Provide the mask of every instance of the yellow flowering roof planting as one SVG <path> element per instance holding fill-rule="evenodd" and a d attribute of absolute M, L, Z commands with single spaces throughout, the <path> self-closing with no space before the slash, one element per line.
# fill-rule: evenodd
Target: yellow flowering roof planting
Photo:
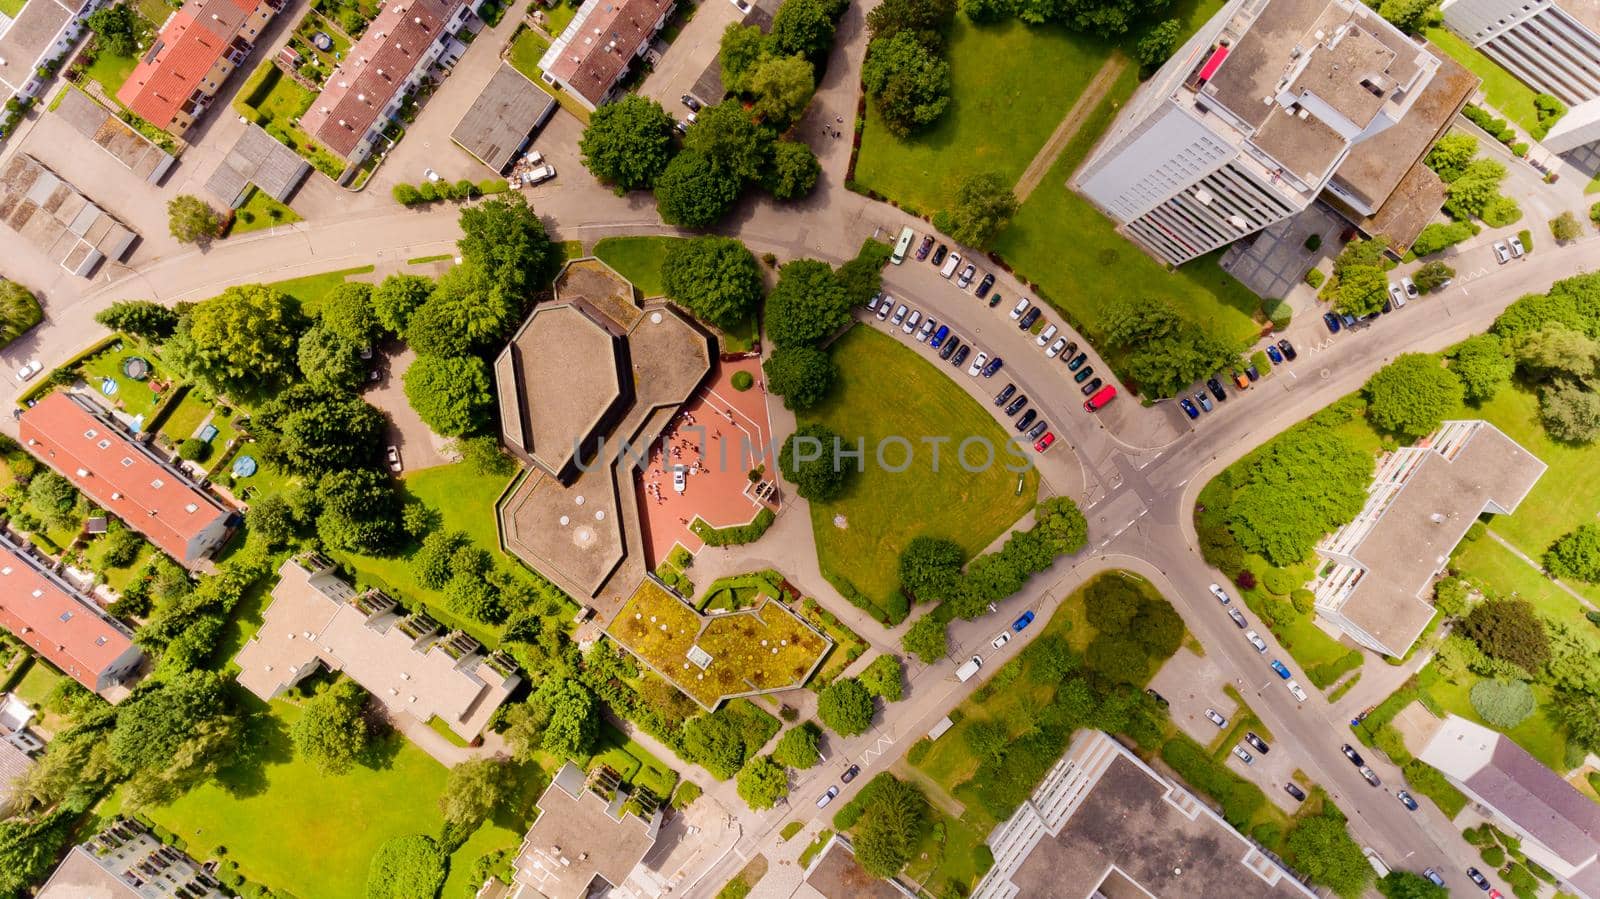
<path fill-rule="evenodd" d="M 811 627 L 780 602 L 769 598 L 757 608 L 705 616 L 647 577 L 608 627 L 611 637 L 701 705 L 711 710 L 728 697 L 803 686 L 832 646 L 832 641 Z"/>

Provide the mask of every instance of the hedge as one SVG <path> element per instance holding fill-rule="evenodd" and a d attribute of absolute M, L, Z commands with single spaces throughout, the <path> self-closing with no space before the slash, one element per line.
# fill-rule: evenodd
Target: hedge
<path fill-rule="evenodd" d="M 1209 756 L 1204 749 L 1188 737 L 1180 735 L 1165 743 L 1160 750 L 1162 760 L 1192 787 L 1220 804 L 1224 819 L 1235 828 L 1242 828 L 1267 801 L 1265 794 L 1256 785 L 1237 776 Z"/>
<path fill-rule="evenodd" d="M 74 369 L 85 360 L 103 351 L 118 341 L 125 339 L 120 333 L 114 333 L 98 341 L 71 357 L 55 369 L 50 375 L 43 378 L 32 387 L 22 393 L 17 400 L 18 404 L 25 407 L 29 401 L 53 388 L 57 384 L 51 379 L 55 372 Z"/>
<path fill-rule="evenodd" d="M 697 517 L 691 524 L 690 530 L 708 546 L 725 546 L 746 544 L 753 542 L 761 537 L 775 520 L 775 515 L 770 508 L 763 506 L 757 514 L 753 521 L 747 524 L 716 529 Z"/>

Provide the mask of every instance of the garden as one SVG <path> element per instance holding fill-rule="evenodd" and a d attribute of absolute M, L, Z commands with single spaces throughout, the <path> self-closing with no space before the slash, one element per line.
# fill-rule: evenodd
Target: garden
<path fill-rule="evenodd" d="M 235 111 L 248 120 L 260 126 L 276 139 L 300 155 L 328 177 L 337 179 L 346 167 L 346 163 L 318 144 L 298 126 L 299 118 L 308 110 L 315 99 L 315 93 L 286 75 L 272 59 L 263 59 L 240 89 L 233 103 Z"/>
<path fill-rule="evenodd" d="M 235 211 L 233 224 L 228 233 L 233 236 L 301 221 L 301 217 L 290 208 L 252 185 L 243 204 Z"/>
<path fill-rule="evenodd" d="M 607 631 L 611 637 L 707 709 L 712 709 L 729 696 L 801 686 L 815 669 L 832 644 L 779 601 L 768 599 L 756 609 L 704 618 L 689 605 L 647 578 L 623 607 Z"/>
<path fill-rule="evenodd" d="M 987 410 L 942 372 L 894 339 L 871 328 L 855 327 L 830 346 L 839 372 L 830 395 L 803 417 L 806 422 L 819 422 L 851 444 L 863 438 L 869 455 L 884 437 L 904 437 L 916 448 L 907 470 L 896 472 L 868 463 L 837 500 L 810 503 L 812 527 L 824 576 L 847 597 L 863 597 L 884 614 L 897 607 L 904 618 L 905 600 L 901 595 L 897 560 L 911 538 L 921 535 L 945 537 L 961 545 L 969 557 L 980 553 L 1034 506 L 1039 476 L 1031 467 L 1020 473 L 1005 467 L 1016 463 L 1007 455 L 1010 438 Z M 969 472 L 954 460 L 955 447 L 972 436 L 986 440 L 995 452 L 995 462 L 985 470 Z M 924 435 L 948 437 L 946 451 L 936 471 L 931 451 L 919 441 Z M 886 451 L 897 462 L 900 450 L 891 445 Z M 977 453 L 972 459 L 975 468 L 985 457 Z M 896 391 L 884 390 L 884 384 L 901 385 Z"/>

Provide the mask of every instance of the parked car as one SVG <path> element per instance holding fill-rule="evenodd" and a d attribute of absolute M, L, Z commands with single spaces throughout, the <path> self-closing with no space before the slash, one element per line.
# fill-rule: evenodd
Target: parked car
<path fill-rule="evenodd" d="M 941 276 L 947 279 L 952 278 L 956 272 L 962 261 L 961 256 L 957 253 L 951 252 L 940 271 Z"/>
<path fill-rule="evenodd" d="M 1227 396 L 1219 379 L 1214 376 L 1206 381 L 1206 386 L 1219 402 L 1227 400 Z"/>
<path fill-rule="evenodd" d="M 915 252 L 915 258 L 919 261 L 925 260 L 931 251 L 934 244 L 934 238 L 930 235 L 925 235 Z"/>
<path fill-rule="evenodd" d="M 1003 405 L 1017 393 L 1016 385 L 1012 383 L 1008 383 L 1005 387 L 1000 390 L 995 397 L 993 404 L 998 407 Z"/>
<path fill-rule="evenodd" d="M 1212 411 L 1214 407 L 1208 395 L 1203 391 L 1194 394 L 1194 399 L 1199 405 L 1203 411 L 1208 413 Z"/>
<path fill-rule="evenodd" d="M 1501 241 L 1496 241 L 1493 245 L 1493 249 L 1499 264 L 1504 264 L 1510 260 L 1510 252 L 1505 242 Z"/>
<path fill-rule="evenodd" d="M 1028 310 L 1019 321 L 1018 328 L 1025 331 L 1031 328 L 1041 315 L 1041 311 L 1037 306 Z"/>
<path fill-rule="evenodd" d="M 1294 361 L 1297 357 L 1297 352 L 1291 343 L 1286 339 L 1280 339 L 1277 344 L 1277 348 L 1281 350 L 1285 358 L 1290 361 Z"/>
<path fill-rule="evenodd" d="M 932 255 L 931 264 L 938 266 L 944 262 L 948 251 L 946 245 L 940 243 Z"/>
<path fill-rule="evenodd" d="M 1045 347 L 1054 339 L 1059 330 L 1057 325 L 1053 324 L 1048 324 L 1035 338 L 1036 345 L 1040 347 Z"/>
<path fill-rule="evenodd" d="M 957 350 L 962 345 L 956 336 L 952 334 L 944 344 L 939 353 L 941 360 L 948 360 Z"/>
<path fill-rule="evenodd" d="M 1019 395 L 1006 407 L 1005 412 L 1008 417 L 1016 415 L 1027 405 L 1028 401 L 1026 395 Z"/>
<path fill-rule="evenodd" d="M 1030 301 L 1026 298 L 1022 298 L 1013 308 L 1009 314 L 1010 319 L 1014 321 L 1020 319 L 1030 306 Z"/>
<path fill-rule="evenodd" d="M 1287 689 L 1299 702 L 1303 702 L 1307 700 L 1307 695 L 1297 681 L 1291 679 L 1286 684 Z"/>
<path fill-rule="evenodd" d="M 974 264 L 968 263 L 961 272 L 957 280 L 957 285 L 962 289 L 966 289 L 971 283 L 976 273 L 976 269 Z"/>
<path fill-rule="evenodd" d="M 1307 798 L 1305 792 L 1296 785 L 1292 783 L 1285 783 L 1284 788 L 1285 792 L 1292 796 L 1298 801 L 1303 801 Z"/>
<path fill-rule="evenodd" d="M 1102 383 L 1101 378 L 1093 378 L 1081 386 L 1080 391 L 1083 395 L 1088 396 L 1092 394 L 1101 387 Z"/>
<path fill-rule="evenodd" d="M 1276 345 L 1269 344 L 1266 348 L 1265 352 L 1273 365 L 1280 365 L 1284 363 L 1284 356 Z"/>
<path fill-rule="evenodd" d="M 931 318 L 926 318 L 916 336 L 916 342 L 926 342 L 934 331 L 937 325 L 936 321 Z"/>
<path fill-rule="evenodd" d="M 1413 280 L 1409 276 L 1401 277 L 1401 284 L 1407 299 L 1413 299 L 1419 296 L 1420 292 Z M 1404 305 L 1403 303 L 1398 305 Z"/>
<path fill-rule="evenodd" d="M 434 170 L 431 167 L 424 170 L 424 176 L 429 182 L 436 183 L 440 182 L 441 176 Z"/>
<path fill-rule="evenodd" d="M 853 764 L 844 772 L 841 778 L 842 782 L 847 784 L 853 781 L 858 775 L 860 771 L 859 766 Z"/>
<path fill-rule="evenodd" d="M 1389 301 L 1397 307 L 1404 304 L 1404 292 L 1400 285 L 1392 280 L 1387 283 L 1387 289 Z"/>
<path fill-rule="evenodd" d="M 1150 688 L 1146 688 L 1145 693 L 1149 696 L 1159 705 L 1166 708 L 1169 704 L 1167 700 L 1158 692 Z"/>
<path fill-rule="evenodd" d="M 1258 653 L 1264 653 L 1268 650 L 1264 641 L 1256 631 L 1252 630 L 1248 630 L 1245 636 L 1248 642 L 1255 648 Z"/>
<path fill-rule="evenodd" d="M 839 793 L 839 787 L 836 785 L 829 787 L 827 791 L 817 800 L 816 805 L 819 809 L 827 806 Z"/>
<path fill-rule="evenodd" d="M 1260 373 L 1254 364 L 1250 364 L 1244 369 L 1244 373 L 1248 380 L 1252 383 L 1260 379 Z"/>
<path fill-rule="evenodd" d="M 1048 422 L 1041 418 L 1027 433 L 1028 440 L 1037 440 L 1048 431 Z"/>
<path fill-rule="evenodd" d="M 1074 375 L 1074 383 L 1081 383 L 1089 378 L 1093 376 L 1094 368 L 1087 366 L 1078 370 Z"/>
<path fill-rule="evenodd" d="M 1015 620 L 1011 626 L 1013 631 L 1019 633 L 1028 627 L 1035 619 L 1035 612 L 1031 611 L 1026 611 Z"/>
<path fill-rule="evenodd" d="M 1341 322 L 1338 316 L 1331 312 L 1324 312 L 1322 318 L 1324 323 L 1330 333 L 1338 333 L 1341 329 Z"/>
<path fill-rule="evenodd" d="M 1436 886 L 1445 887 L 1445 882 L 1433 867 L 1429 867 L 1423 872 L 1425 877 Z"/>
<path fill-rule="evenodd" d="M 1236 745 L 1232 750 L 1233 755 L 1239 758 L 1247 765 L 1253 764 L 1253 757 L 1251 753 L 1244 749 L 1242 745 Z"/>
<path fill-rule="evenodd" d="M 1270 752 L 1269 746 L 1255 733 L 1247 731 L 1244 740 L 1255 750 L 1264 755 Z"/>
<path fill-rule="evenodd" d="M 684 94 L 680 99 L 683 105 L 693 111 L 699 111 L 701 108 L 701 103 L 689 94 Z"/>
<path fill-rule="evenodd" d="M 878 320 L 882 321 L 887 319 L 891 312 L 894 305 L 893 298 L 886 294 L 879 303 L 876 314 Z"/>
<path fill-rule="evenodd" d="M 1061 357 L 1064 362 L 1070 361 L 1074 356 L 1078 354 L 1078 346 L 1075 341 L 1069 340 L 1066 345 L 1061 351 Z"/>
<path fill-rule="evenodd" d="M 1525 248 L 1520 239 L 1520 236 L 1514 235 L 1509 238 L 1509 247 L 1514 258 L 1522 258 L 1525 253 Z"/>
<path fill-rule="evenodd" d="M 387 445 L 385 452 L 385 456 L 388 467 L 392 473 L 398 474 L 403 471 L 403 466 L 398 448 L 394 445 Z"/>
<path fill-rule="evenodd" d="M 42 365 L 40 361 L 36 359 L 27 362 L 17 370 L 16 377 L 19 382 L 26 382 L 39 373 L 42 369 Z"/>
<path fill-rule="evenodd" d="M 1419 806 L 1413 797 L 1405 790 L 1396 791 L 1396 797 L 1409 811 L 1417 811 Z"/>
<path fill-rule="evenodd" d="M 1214 582 L 1208 586 L 1211 593 L 1221 604 L 1227 605 L 1231 602 L 1231 598 L 1224 588 Z"/>
<path fill-rule="evenodd" d="M 939 348 L 950 334 L 950 328 L 946 325 L 940 325 L 930 339 L 930 346 L 935 349 Z"/>
<path fill-rule="evenodd" d="M 991 646 L 997 650 L 1002 648 L 1011 640 L 1011 635 L 1009 631 L 1003 631 L 991 641 Z"/>
<path fill-rule="evenodd" d="M 892 326 L 901 326 L 904 321 L 909 310 L 907 306 L 902 303 L 896 308 L 890 321 Z"/>
<path fill-rule="evenodd" d="M 1087 361 L 1087 357 L 1086 353 L 1079 352 L 1067 362 L 1067 367 L 1069 371 L 1076 371 Z"/>
<path fill-rule="evenodd" d="M 1486 891 L 1490 889 L 1490 885 L 1480 872 L 1474 867 L 1469 867 L 1466 873 L 1470 880 L 1482 890 Z"/>
<path fill-rule="evenodd" d="M 869 299 L 866 305 L 867 311 L 875 313 L 884 297 L 883 292 L 877 292 Z"/>
<path fill-rule="evenodd" d="M 1116 397 L 1116 390 L 1114 386 L 1108 385 L 1101 388 L 1091 396 L 1084 404 L 1085 411 L 1096 412 Z"/>
<path fill-rule="evenodd" d="M 902 327 L 903 334 L 911 335 L 916 329 L 922 317 L 919 310 L 911 310 Z"/>
<path fill-rule="evenodd" d="M 1018 432 L 1026 431 L 1033 423 L 1037 418 L 1037 410 L 1029 409 L 1023 413 L 1016 423 L 1015 427 Z"/>
<path fill-rule="evenodd" d="M 962 344 L 955 352 L 949 360 L 954 367 L 959 368 L 964 364 L 969 355 L 970 345 Z"/>
<path fill-rule="evenodd" d="M 1039 440 L 1034 443 L 1034 448 L 1036 452 L 1043 453 L 1053 444 L 1055 437 L 1052 432 L 1046 432 Z"/>
<path fill-rule="evenodd" d="M 976 674 L 982 668 L 983 660 L 981 656 L 973 655 L 957 669 L 956 674 L 959 681 L 964 683 Z"/>
<path fill-rule="evenodd" d="M 1241 612 L 1236 608 L 1231 607 L 1226 611 L 1231 620 L 1241 629 L 1246 629 L 1248 626 L 1248 622 Z"/>
<path fill-rule="evenodd" d="M 988 305 L 991 309 L 999 306 L 1004 298 L 999 291 L 993 291 L 988 298 Z"/>
<path fill-rule="evenodd" d="M 975 296 L 979 298 L 983 298 L 989 293 L 993 286 L 996 277 L 991 273 L 986 273 L 979 283 L 975 291 Z"/>
<path fill-rule="evenodd" d="M 1269 663 L 1272 669 L 1280 678 L 1288 680 L 1292 675 L 1288 668 L 1279 660 L 1274 659 Z"/>
<path fill-rule="evenodd" d="M 1341 745 L 1341 752 L 1354 766 L 1361 767 L 1365 765 L 1364 760 L 1357 750 L 1348 744 Z"/>
<path fill-rule="evenodd" d="M 976 377 L 988 362 L 988 354 L 983 351 L 979 351 L 972 364 L 968 367 L 967 372 L 969 376 Z"/>
<path fill-rule="evenodd" d="M 982 376 L 986 378 L 993 377 L 1003 366 L 1003 358 L 996 356 L 982 369 Z"/>
<path fill-rule="evenodd" d="M 1227 719 L 1212 708 L 1207 708 L 1204 713 L 1205 717 L 1215 725 L 1220 728 L 1225 728 L 1227 723 Z"/>
<path fill-rule="evenodd" d="M 1066 338 L 1057 338 L 1045 351 L 1046 358 L 1054 358 L 1059 355 L 1067 343 Z"/>
<path fill-rule="evenodd" d="M 523 185 L 536 185 L 555 178 L 557 173 L 553 166 L 546 164 L 535 167 L 522 175 Z"/>
<path fill-rule="evenodd" d="M 1359 770 L 1363 778 L 1372 786 L 1377 787 L 1381 787 L 1381 781 L 1377 774 L 1369 767 L 1363 765 Z"/>
<path fill-rule="evenodd" d="M 1200 414 L 1198 407 L 1193 402 L 1186 398 L 1182 398 L 1179 402 L 1180 406 L 1189 419 L 1193 420 L 1198 418 Z"/>
<path fill-rule="evenodd" d="M 1250 386 L 1251 381 L 1246 375 L 1236 370 L 1230 370 L 1230 377 L 1237 388 L 1242 391 L 1247 390 Z"/>

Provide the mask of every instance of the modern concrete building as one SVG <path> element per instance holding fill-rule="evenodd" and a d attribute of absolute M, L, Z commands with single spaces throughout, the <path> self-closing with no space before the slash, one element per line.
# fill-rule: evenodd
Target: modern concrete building
<path fill-rule="evenodd" d="M 590 891 L 592 887 L 620 887 L 631 870 L 642 860 L 658 839 L 663 813 L 652 807 L 645 817 L 624 809 L 630 796 L 607 779 L 602 768 L 587 778 L 583 770 L 568 761 L 538 800 L 539 816 L 526 835 L 514 865 L 515 873 L 509 899 L 578 899 L 603 893 Z"/>
<path fill-rule="evenodd" d="M 282 0 L 189 0 L 167 18 L 155 40 L 117 92 L 117 100 L 144 119 L 176 136 L 183 136 L 205 112 L 226 80 L 249 56 L 257 39 L 282 7 Z"/>
<path fill-rule="evenodd" d="M 1065 755 L 1046 775 L 1031 797 L 987 838 L 995 863 L 972 892 L 973 899 L 1009 899 L 1044 896 L 1071 899 L 1098 897 L 1178 897 L 1225 896 L 1234 899 L 1312 899 L 1316 895 L 1252 841 L 1241 835 L 1200 799 L 1161 776 L 1109 736 L 1096 730 L 1079 731 Z"/>
<path fill-rule="evenodd" d="M 1446 26 L 1534 90 L 1557 97 L 1570 108 L 1539 142 L 1554 153 L 1567 153 L 1600 140 L 1600 33 L 1600 7 L 1591 0 L 1579 0 L 1562 5 L 1550 0 L 1447 0 L 1440 6 Z"/>
<path fill-rule="evenodd" d="M 21 236 L 47 257 L 72 274 L 82 277 L 89 277 L 104 260 L 119 261 L 128 254 L 138 235 L 34 157 L 20 151 L 13 154 L 0 173 L 0 221 Z"/>
<path fill-rule="evenodd" d="M 646 53 L 653 38 L 663 27 L 676 5 L 675 0 L 585 0 L 573 19 L 551 45 L 538 64 L 545 81 L 570 93 L 584 107 L 592 110 L 614 98 L 619 84 L 632 69 L 633 61 Z"/>
<path fill-rule="evenodd" d="M 117 817 L 105 830 L 84 843 L 74 847 L 36 895 L 36 899 L 227 899 L 230 895 L 199 863 L 181 851 L 164 844 L 137 822 Z"/>
<path fill-rule="evenodd" d="M 0 530 L 0 625 L 45 659 L 86 688 L 116 703 L 127 694 L 123 683 L 136 673 L 145 655 L 132 641 L 132 631 L 54 573 L 52 562 L 34 555 L 20 542 Z"/>
<path fill-rule="evenodd" d="M 331 562 L 313 553 L 284 561 L 260 630 L 238 654 L 239 682 L 263 701 L 270 701 L 321 667 L 344 673 L 368 691 L 393 714 L 406 714 L 425 724 L 436 717 L 464 740 L 475 740 L 520 680 L 510 659 L 499 653 L 488 655 L 475 640 L 459 632 L 449 633 L 424 613 L 409 613 L 392 599 L 376 591 L 359 592 L 340 577 Z"/>
<path fill-rule="evenodd" d="M 1452 552 L 1481 513 L 1511 514 L 1546 470 L 1546 465 L 1494 426 L 1482 420 L 1445 421 L 1437 431 L 1414 446 L 1399 449 L 1381 459 L 1361 514 L 1322 541 L 1316 552 L 1326 560 L 1310 587 L 1316 595 L 1316 612 L 1372 651 L 1403 657 L 1432 618 L 1431 588 L 1436 575 L 1445 568 Z"/>
<path fill-rule="evenodd" d="M 468 4 L 462 0 L 395 0 L 384 7 L 326 81 L 320 94 L 299 120 L 303 130 L 334 153 L 355 164 L 373 153 L 389 120 L 398 114 L 406 98 L 424 79 L 433 65 L 441 58 L 454 34 L 466 23 L 477 3 Z"/>
<path fill-rule="evenodd" d="M 1510 831 L 1521 840 L 1521 849 L 1529 858 L 1560 879 L 1559 889 L 1590 899 L 1600 899 L 1600 804 L 1595 803 L 1504 735 L 1454 715 L 1448 715 L 1417 758 L 1438 770 L 1499 826 Z"/>
<path fill-rule="evenodd" d="M 1337 202 L 1354 222 L 1376 214 L 1469 95 L 1471 76 L 1458 76 L 1453 84 L 1434 85 L 1442 62 L 1426 45 L 1415 43 L 1358 0 L 1233 0 L 1207 22 L 1133 98 L 1075 179 L 1075 187 L 1116 221 L 1124 233 L 1163 261 L 1178 265 L 1295 215 L 1324 194 Z M 1392 147 L 1341 179 L 1348 160 L 1366 143 L 1397 130 L 1420 134 L 1399 153 Z M 1418 106 L 1431 85 L 1453 99 Z"/>
<path fill-rule="evenodd" d="M 60 389 L 44 396 L 20 416 L 19 437 L 27 450 L 68 480 L 96 504 L 117 517 L 179 563 L 194 569 L 227 540 L 235 510 L 192 481 L 184 472 L 129 433 L 93 401 Z"/>
<path fill-rule="evenodd" d="M 502 64 L 452 132 L 452 140 L 497 173 L 503 175 L 536 132 L 546 124 L 558 106 L 555 98 L 508 64 Z"/>
<path fill-rule="evenodd" d="M 13 98 L 20 101 L 38 97 L 52 78 L 44 76 L 48 65 L 63 58 L 86 30 L 84 22 L 88 15 L 102 4 L 102 0 L 29 0 L 14 17 L 0 13 L 0 107 Z M 0 108 L 0 127 L 8 125 L 8 115 Z"/>

